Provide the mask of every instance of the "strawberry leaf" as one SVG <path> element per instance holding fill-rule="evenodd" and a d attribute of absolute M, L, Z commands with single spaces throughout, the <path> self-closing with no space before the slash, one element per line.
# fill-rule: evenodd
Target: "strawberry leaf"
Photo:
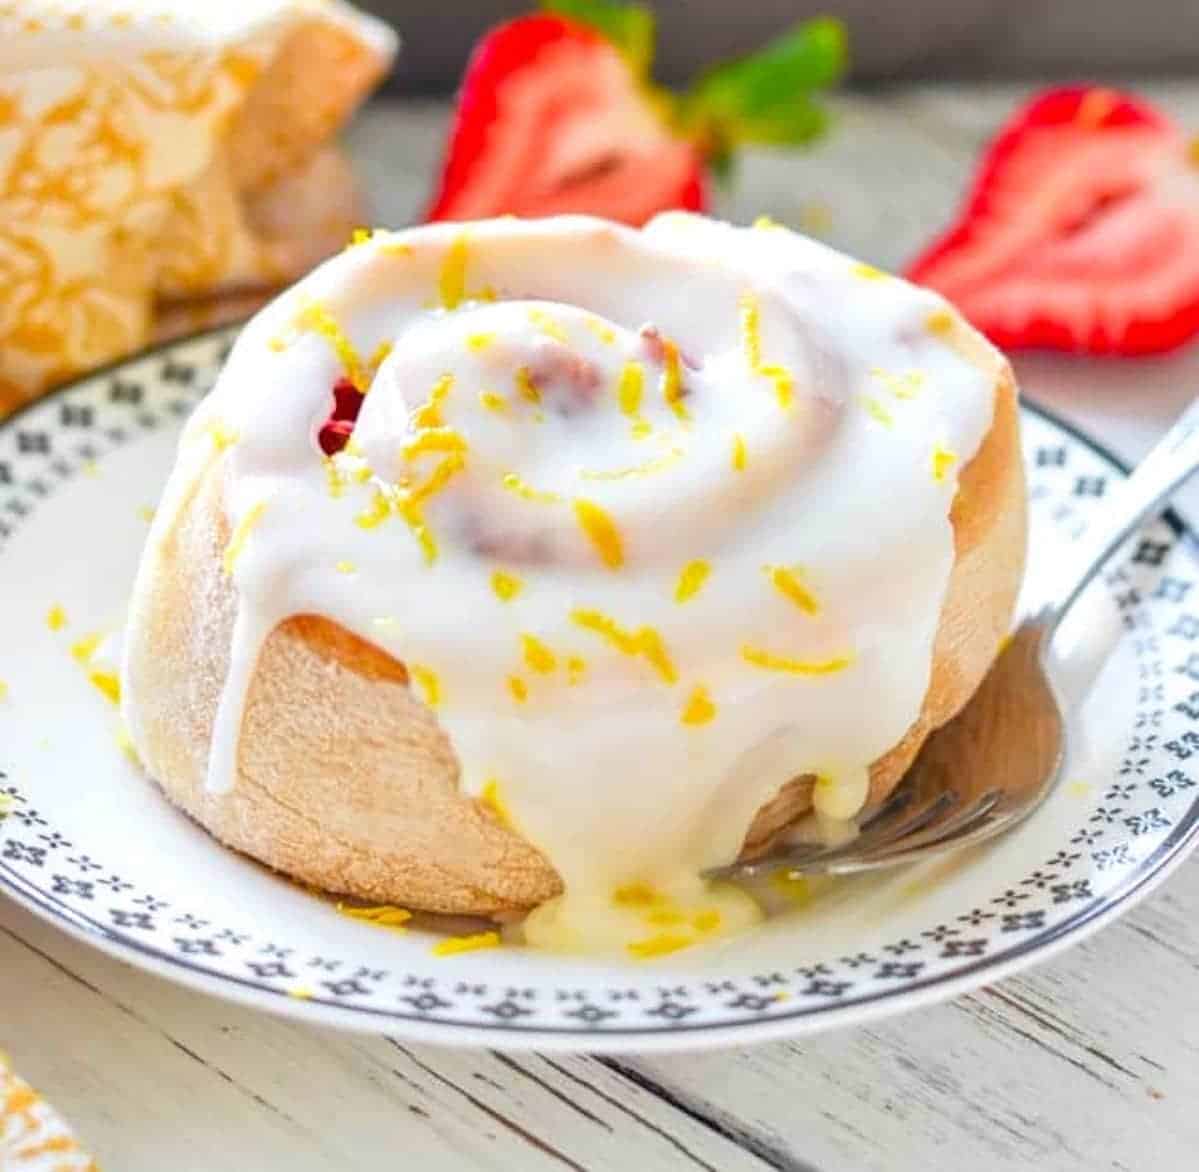
<path fill-rule="evenodd" d="M 819 18 L 797 26 L 752 55 L 713 68 L 701 76 L 683 102 L 681 112 L 682 125 L 704 145 L 710 157 L 718 160 L 733 144 L 746 142 L 770 145 L 796 145 L 810 142 L 824 133 L 828 123 L 827 113 L 811 100 L 811 91 L 827 88 L 841 79 L 848 59 L 845 26 L 832 18 Z"/>
<path fill-rule="evenodd" d="M 612 0 L 540 0 L 543 9 L 594 29 L 610 41 L 623 53 L 637 73 L 643 76 L 647 74 L 653 57 L 655 30 L 653 13 L 648 9 L 636 4 L 617 3 Z"/>

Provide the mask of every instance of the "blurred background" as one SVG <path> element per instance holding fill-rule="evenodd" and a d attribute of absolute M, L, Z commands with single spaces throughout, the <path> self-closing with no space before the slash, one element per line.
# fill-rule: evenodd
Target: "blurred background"
<path fill-rule="evenodd" d="M 714 60 L 748 51 L 799 19 L 827 12 L 846 22 L 852 47 L 852 80 L 865 83 L 893 80 L 1024 77 L 1050 74 L 1107 77 L 1150 70 L 1157 75 L 1194 73 L 1199 66 L 1199 0 L 823 0 L 659 0 L 653 5 L 659 22 L 657 75 L 667 80 L 680 80 Z M 453 89 L 473 41 L 489 24 L 530 10 L 529 0 L 358 0 L 362 6 L 386 17 L 401 30 L 406 43 L 390 86 L 394 92 L 435 93 Z"/>

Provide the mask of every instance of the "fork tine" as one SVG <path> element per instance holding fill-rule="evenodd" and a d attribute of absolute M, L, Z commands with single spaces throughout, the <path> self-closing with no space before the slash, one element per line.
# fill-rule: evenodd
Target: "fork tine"
<path fill-rule="evenodd" d="M 901 849 L 895 853 L 901 855 L 934 847 L 944 847 L 956 838 L 968 834 L 977 825 L 990 816 L 1003 797 L 1003 790 L 989 790 L 977 800 L 941 822 L 927 827 L 926 832 L 909 837 L 904 835 Z M 887 846 L 899 840 L 902 835 L 896 834 L 884 843 L 859 853 L 864 863 L 877 864 L 888 856 Z"/>
<path fill-rule="evenodd" d="M 901 784 L 893 790 L 886 800 L 871 812 L 861 827 L 863 832 L 884 818 L 890 818 L 912 803 L 915 792 L 912 787 Z"/>
<path fill-rule="evenodd" d="M 848 842 L 831 846 L 812 844 L 805 850 L 804 845 L 785 846 L 749 863 L 738 864 L 737 869 L 740 874 L 755 875 L 788 866 L 798 871 L 821 869 L 848 855 L 855 856 L 895 840 L 898 836 L 917 831 L 929 825 L 957 803 L 957 795 L 948 791 L 940 792 L 904 820 L 884 817 L 884 812 L 901 812 L 912 799 L 912 790 L 900 800 L 888 802 L 868 821 L 860 834 Z"/>

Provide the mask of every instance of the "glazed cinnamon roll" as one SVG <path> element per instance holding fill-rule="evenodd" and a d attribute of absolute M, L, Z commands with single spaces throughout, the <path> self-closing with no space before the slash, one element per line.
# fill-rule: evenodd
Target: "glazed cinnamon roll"
<path fill-rule="evenodd" d="M 926 735 L 960 709 L 986 672 L 1010 618 L 1023 567 L 1025 520 L 1014 383 L 1007 363 L 940 298 L 771 224 L 747 229 L 673 213 L 639 231 L 584 217 L 442 225 L 367 236 L 264 309 L 243 332 L 216 387 L 189 423 L 138 574 L 126 640 L 123 710 L 137 752 L 169 797 L 227 844 L 320 888 L 430 911 L 495 915 L 538 909 L 525 926 L 532 942 L 571 948 L 615 946 L 653 916 L 678 947 L 755 918 L 750 898 L 703 884 L 700 872 L 759 849 L 806 817 L 834 834 L 894 787 Z"/>

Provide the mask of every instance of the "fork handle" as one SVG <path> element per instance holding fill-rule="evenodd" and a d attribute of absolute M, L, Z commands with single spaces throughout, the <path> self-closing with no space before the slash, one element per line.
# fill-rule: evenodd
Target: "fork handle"
<path fill-rule="evenodd" d="M 1199 469 L 1199 398 L 1196 398 L 1121 486 L 1110 507 L 1087 535 L 1078 559 L 1071 564 L 1053 592 L 1053 599 L 1046 608 L 1049 635 L 1080 595 L 1124 541 L 1148 518 L 1156 515 L 1181 484 Z"/>

